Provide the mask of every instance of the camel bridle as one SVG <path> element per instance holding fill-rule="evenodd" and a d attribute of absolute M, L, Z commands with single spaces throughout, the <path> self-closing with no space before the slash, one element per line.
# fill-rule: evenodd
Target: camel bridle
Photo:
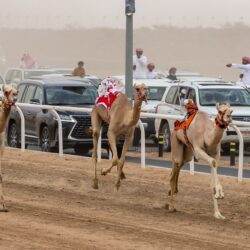
<path fill-rule="evenodd" d="M 224 119 L 223 119 L 226 113 L 226 110 L 224 110 L 221 115 L 220 117 L 218 113 L 215 119 L 216 126 L 222 129 L 223 129 L 227 128 L 230 122 L 224 121 Z"/>
<path fill-rule="evenodd" d="M 16 100 L 16 98 L 13 98 L 12 101 L 9 101 L 8 99 L 10 95 L 11 91 L 9 92 L 5 92 L 5 95 L 1 102 L 2 102 L 2 104 L 3 108 L 8 110 L 9 109 L 13 106 L 15 106 Z"/>

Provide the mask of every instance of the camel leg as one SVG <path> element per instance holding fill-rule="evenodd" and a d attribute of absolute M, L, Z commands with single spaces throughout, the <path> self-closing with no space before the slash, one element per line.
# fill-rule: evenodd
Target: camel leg
<path fill-rule="evenodd" d="M 112 130 L 112 127 L 109 127 L 108 132 L 107 134 L 111 150 L 112 150 L 113 157 L 112 158 L 112 164 L 111 166 L 107 168 L 103 168 L 101 171 L 101 174 L 104 175 L 108 174 L 112 169 L 113 167 L 118 165 L 118 158 L 116 144 L 116 137 Z"/>
<path fill-rule="evenodd" d="M 8 211 L 5 205 L 3 190 L 3 183 L 2 166 L 2 162 L 4 146 L 4 135 L 3 131 L 0 135 L 0 158 L 1 156 L 0 161 L 0 192 L 2 208 L 0 208 L 0 212 L 6 212 Z"/>
<path fill-rule="evenodd" d="M 169 211 L 175 211 L 174 204 L 174 200 L 173 195 L 178 192 L 178 178 L 180 171 L 181 168 L 183 164 L 183 160 L 184 146 L 178 139 L 177 137 L 177 133 L 175 131 L 172 135 L 171 139 L 172 153 L 171 151 L 172 159 L 172 170 L 170 176 L 170 189 L 168 194 L 169 196 L 169 202 L 167 206 L 168 206 Z"/>
<path fill-rule="evenodd" d="M 224 198 L 224 195 L 221 184 L 220 185 L 217 173 L 217 164 L 218 156 L 216 156 L 216 159 L 209 156 L 206 152 L 199 148 L 195 148 L 195 154 L 198 158 L 196 159 L 200 159 L 200 158 L 208 162 L 211 168 L 211 183 L 213 195 L 214 210 L 214 214 L 215 218 L 222 219 L 226 218 L 225 217 L 221 215 L 221 214 L 218 207 L 218 203 L 217 199 L 221 199 Z"/>
<path fill-rule="evenodd" d="M 215 218 L 220 219 L 225 219 L 225 217 L 220 213 L 218 205 L 218 199 L 220 199 L 224 198 L 224 193 L 221 184 L 220 184 L 217 172 L 217 165 L 216 168 L 211 168 L 211 179 L 212 195 L 214 206 L 214 214 Z M 217 163 L 219 160 L 220 153 L 217 153 L 216 158 Z M 220 149 L 217 151 L 220 152 Z"/>
<path fill-rule="evenodd" d="M 123 167 L 125 162 L 125 159 L 128 148 L 132 142 L 134 130 L 135 129 L 131 129 L 129 133 L 126 136 L 123 146 L 122 153 L 120 159 L 118 163 L 117 169 L 118 171 L 117 176 L 117 180 L 115 184 L 116 190 L 118 190 L 120 186 L 121 179 L 124 179 L 125 177 L 125 175 L 123 171 Z"/>
<path fill-rule="evenodd" d="M 98 114 L 97 110 L 97 106 L 94 106 L 94 107 L 91 114 L 91 118 L 93 134 L 93 147 L 92 160 L 94 167 L 94 176 L 93 183 L 92 187 L 95 189 L 98 189 L 98 185 L 97 170 L 97 146 L 100 133 L 102 120 Z"/>

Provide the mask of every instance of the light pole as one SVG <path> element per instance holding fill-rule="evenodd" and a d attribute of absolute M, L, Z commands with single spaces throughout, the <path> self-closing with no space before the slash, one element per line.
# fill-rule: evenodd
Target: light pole
<path fill-rule="evenodd" d="M 126 56 L 125 75 L 125 92 L 128 98 L 130 99 L 132 98 L 133 90 L 132 86 L 133 80 L 133 13 L 135 13 L 135 0 L 125 0 L 125 4 L 126 24 Z"/>

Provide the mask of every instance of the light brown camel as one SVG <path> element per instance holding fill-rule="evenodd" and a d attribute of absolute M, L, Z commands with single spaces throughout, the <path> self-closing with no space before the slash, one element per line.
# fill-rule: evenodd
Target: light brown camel
<path fill-rule="evenodd" d="M 192 160 L 193 155 L 198 160 L 204 160 L 210 165 L 212 174 L 211 181 L 213 194 L 214 212 L 214 216 L 219 219 L 224 219 L 219 210 L 217 199 L 221 199 L 224 198 L 223 190 L 218 178 L 217 171 L 218 161 L 220 156 L 221 140 L 225 129 L 233 119 L 231 115 L 232 111 L 229 104 L 221 104 L 223 105 L 215 104 L 218 111 L 215 122 L 211 121 L 205 112 L 198 111 L 188 129 L 186 134 L 190 144 L 188 143 L 184 135 L 183 129 L 180 129 L 173 132 L 171 137 L 172 157 L 172 170 L 170 178 L 170 184 L 171 188 L 169 192 L 170 199 L 169 202 L 168 207 L 170 211 L 175 211 L 174 204 L 173 195 L 178 193 L 178 179 L 180 170 L 183 165 Z"/>
<path fill-rule="evenodd" d="M 148 89 L 145 84 L 141 84 L 135 86 L 136 93 L 134 102 L 134 106 L 135 107 L 131 108 L 131 104 L 128 98 L 124 94 L 120 93 L 115 100 L 112 105 L 108 114 L 105 107 L 101 105 L 94 105 L 91 116 L 92 120 L 93 140 L 93 152 L 92 157 L 95 170 L 95 176 L 93 182 L 93 188 L 98 189 L 97 166 L 97 145 L 101 127 L 102 121 L 105 121 L 109 123 L 109 127 L 107 133 L 109 144 L 113 154 L 112 162 L 111 166 L 105 169 L 102 169 L 101 174 L 105 175 L 110 172 L 113 167 L 117 165 L 117 179 L 115 185 L 116 189 L 118 190 L 120 186 L 120 181 L 125 178 L 123 171 L 123 167 L 127 150 L 130 145 L 132 141 L 135 127 L 139 119 L 141 108 L 142 102 L 146 100 L 148 93 Z M 123 146 L 122 153 L 120 159 L 118 159 L 116 144 L 117 139 L 122 135 L 125 135 L 125 140 Z"/>
<path fill-rule="evenodd" d="M 15 105 L 15 103 L 17 99 L 17 92 L 16 85 L 12 84 L 14 85 L 3 85 L 2 89 L 3 93 L 3 98 L 1 102 L 0 119 L 0 158 L 1 156 L 0 163 L 0 191 L 2 207 L 0 208 L 0 212 L 7 212 L 7 209 L 5 205 L 3 191 L 3 184 L 2 165 L 2 160 L 4 148 L 5 138 L 5 130 L 11 107 L 11 106 Z"/>

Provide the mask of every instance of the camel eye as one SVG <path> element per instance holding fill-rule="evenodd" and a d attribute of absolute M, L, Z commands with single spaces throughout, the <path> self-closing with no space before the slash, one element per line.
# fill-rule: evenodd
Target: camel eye
<path fill-rule="evenodd" d="M 219 114 L 222 114 L 222 111 L 219 111 Z"/>

